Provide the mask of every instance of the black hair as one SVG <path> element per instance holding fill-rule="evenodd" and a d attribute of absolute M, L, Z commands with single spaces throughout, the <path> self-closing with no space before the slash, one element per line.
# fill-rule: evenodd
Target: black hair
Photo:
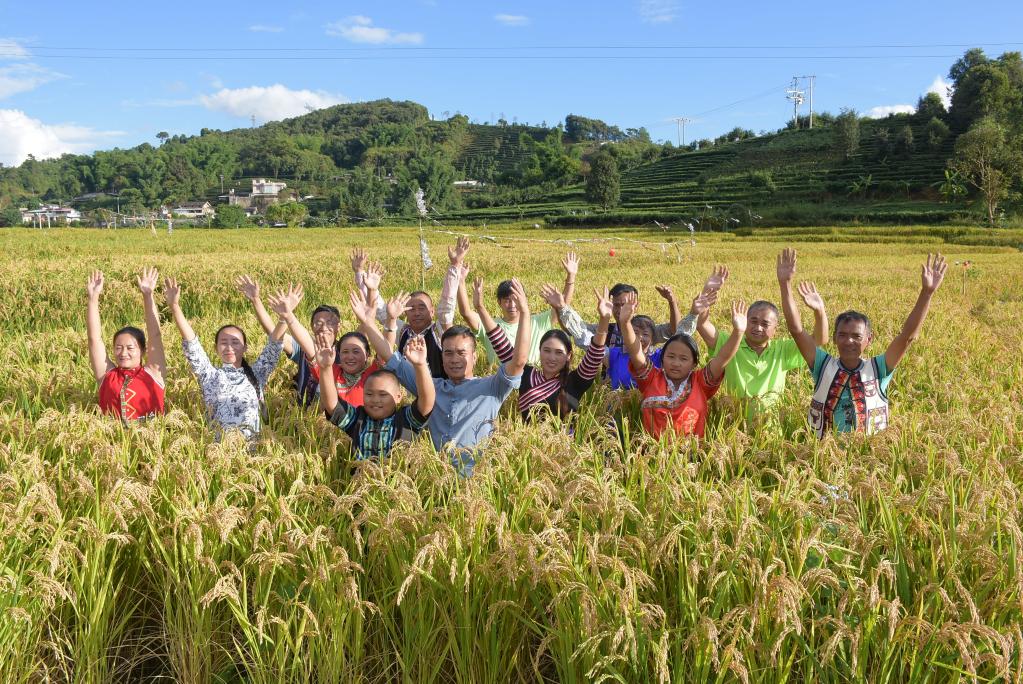
<path fill-rule="evenodd" d="M 133 337 L 138 344 L 143 353 L 146 351 L 146 340 L 144 332 L 139 328 L 131 326 L 125 326 L 115 332 L 112 339 L 115 341 L 121 334 L 127 334 Z"/>
<path fill-rule="evenodd" d="M 467 337 L 472 341 L 474 350 L 476 346 L 476 338 L 473 332 L 468 327 L 460 325 L 456 325 L 447 329 L 441 336 L 441 345 L 448 339 L 458 337 Z"/>
<path fill-rule="evenodd" d="M 837 334 L 838 328 L 842 323 L 861 321 L 865 326 L 868 334 L 872 334 L 872 326 L 870 320 L 865 314 L 853 310 L 849 310 L 839 314 L 835 320 L 834 328 L 835 334 Z"/>
<path fill-rule="evenodd" d="M 398 385 L 400 389 L 402 386 L 396 373 L 390 369 L 381 368 L 368 375 L 366 379 L 367 384 L 372 378 L 386 376 L 392 378 Z"/>
<path fill-rule="evenodd" d="M 409 293 L 409 297 L 411 298 L 419 296 L 423 296 L 432 304 L 433 301 L 431 296 L 426 292 L 422 290 L 417 290 Z"/>
<path fill-rule="evenodd" d="M 513 293 L 512 285 L 513 285 L 511 280 L 503 280 L 497 287 L 497 298 L 500 299 L 511 297 Z"/>
<path fill-rule="evenodd" d="M 248 363 L 246 358 L 243 356 L 240 364 L 248 379 L 256 390 L 262 404 L 262 394 L 256 377 L 251 367 Z M 231 328 L 238 330 L 242 337 L 243 343 L 247 345 L 247 338 L 243 329 L 234 324 L 226 324 L 217 330 L 215 337 L 215 343 L 218 343 L 220 334 L 225 330 Z"/>
<path fill-rule="evenodd" d="M 758 308 L 766 308 L 773 312 L 777 319 L 781 317 L 777 306 L 771 302 L 766 300 L 756 300 L 748 307 L 747 314 Z"/>
<path fill-rule="evenodd" d="M 370 354 L 370 345 L 366 336 L 362 333 L 358 331 L 350 331 L 341 336 L 337 344 L 338 351 L 342 344 L 349 339 L 356 339 L 361 343 L 365 350 L 368 357 Z"/>
<path fill-rule="evenodd" d="M 573 346 L 571 339 L 564 331 L 558 328 L 547 330 L 540 339 L 540 346 L 552 338 L 558 340 L 565 347 L 568 357 L 565 365 L 559 373 L 563 386 L 565 382 L 570 369 Z"/>
<path fill-rule="evenodd" d="M 662 348 L 662 354 L 666 353 L 668 347 L 671 343 L 676 342 L 682 343 L 689 348 L 693 355 L 694 367 L 698 365 L 699 361 L 699 349 L 694 339 L 689 335 L 683 333 L 679 333 L 672 336 L 665 342 Z"/>
<path fill-rule="evenodd" d="M 311 323 L 317 314 L 326 312 L 332 314 L 340 320 L 341 316 L 338 308 L 331 305 L 321 304 L 314 309 L 310 318 Z"/>
<path fill-rule="evenodd" d="M 621 294 L 630 293 L 638 295 L 638 290 L 632 285 L 621 283 L 617 283 L 609 290 L 609 296 L 613 298 Z"/>
<path fill-rule="evenodd" d="M 641 327 L 645 327 L 651 332 L 651 338 L 656 337 L 656 324 L 651 317 L 644 315 L 637 315 L 632 318 L 631 323 L 635 329 L 637 322 Z"/>

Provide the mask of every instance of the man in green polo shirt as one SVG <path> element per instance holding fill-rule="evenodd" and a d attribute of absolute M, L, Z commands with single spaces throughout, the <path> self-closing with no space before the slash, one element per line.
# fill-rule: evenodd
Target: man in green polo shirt
<path fill-rule="evenodd" d="M 775 422 L 777 415 L 773 408 L 780 399 L 784 389 L 788 371 L 798 369 L 806 365 L 801 352 L 793 339 L 775 340 L 780 317 L 777 307 L 769 301 L 759 300 L 750 305 L 747 316 L 748 325 L 736 356 L 726 367 L 723 390 L 725 394 L 746 403 L 746 419 L 750 425 Z M 828 319 L 823 299 L 811 282 L 799 290 L 806 305 L 813 310 L 815 322 L 813 337 L 821 347 L 827 343 Z M 709 319 L 709 307 L 698 299 L 694 303 L 691 313 L 698 316 L 697 330 L 713 356 L 721 349 L 729 335 L 718 332 Z M 718 290 L 728 277 L 728 270 L 724 267 L 716 267 L 704 287 L 705 292 Z"/>

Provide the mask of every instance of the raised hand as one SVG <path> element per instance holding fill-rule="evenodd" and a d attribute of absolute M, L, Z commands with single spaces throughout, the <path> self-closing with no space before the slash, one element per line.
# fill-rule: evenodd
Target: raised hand
<path fill-rule="evenodd" d="M 448 254 L 451 265 L 456 266 L 460 266 L 464 260 L 465 256 L 469 250 L 470 245 L 468 237 L 463 236 L 458 238 L 456 245 L 453 247 L 448 247 Z"/>
<path fill-rule="evenodd" d="M 814 283 L 809 281 L 799 282 L 797 289 L 805 304 L 810 308 L 816 311 L 824 309 L 825 305 L 822 297 L 819 293 Z"/>
<path fill-rule="evenodd" d="M 154 267 L 143 269 L 142 273 L 137 279 L 138 285 L 140 290 L 143 295 L 152 295 L 156 290 L 158 283 L 158 270 Z"/>
<path fill-rule="evenodd" d="M 365 249 L 361 248 L 354 248 L 350 257 L 353 272 L 358 273 L 363 270 L 367 259 L 367 253 Z"/>
<path fill-rule="evenodd" d="M 791 281 L 796 272 L 797 254 L 795 249 L 789 248 L 785 248 L 779 255 L 777 259 L 777 276 L 780 283 L 787 283 Z"/>
<path fill-rule="evenodd" d="M 622 294 L 622 302 L 619 309 L 619 314 L 618 321 L 620 325 L 623 325 L 631 320 L 636 313 L 638 306 L 637 294 L 633 292 L 627 292 Z"/>
<path fill-rule="evenodd" d="M 368 262 L 365 266 L 364 280 L 363 281 L 368 290 L 378 290 L 380 285 L 381 279 L 385 272 L 384 268 L 380 262 Z"/>
<path fill-rule="evenodd" d="M 563 309 L 566 305 L 562 291 L 558 290 L 549 284 L 543 284 L 540 292 L 541 296 L 549 305 L 558 310 Z"/>
<path fill-rule="evenodd" d="M 473 307 L 478 311 L 483 308 L 484 286 L 484 278 L 480 276 L 474 279 L 473 284 Z"/>
<path fill-rule="evenodd" d="M 354 314 L 359 322 L 368 325 L 372 325 L 374 310 L 371 305 L 366 303 L 365 299 L 362 293 L 357 290 L 350 291 L 350 304 Z"/>
<path fill-rule="evenodd" d="M 427 353 L 427 348 L 425 340 L 422 336 L 411 336 L 405 345 L 404 356 L 413 366 L 422 366 L 426 365 L 428 360 Z"/>
<path fill-rule="evenodd" d="M 747 306 L 745 302 L 741 300 L 737 300 L 732 303 L 732 322 L 734 331 L 744 332 L 747 326 Z"/>
<path fill-rule="evenodd" d="M 250 302 L 254 302 L 260 298 L 260 287 L 258 282 L 249 275 L 242 275 L 237 278 L 235 283 L 237 288 Z"/>
<path fill-rule="evenodd" d="M 529 309 L 528 300 L 521 282 L 516 278 L 511 278 L 511 284 L 512 296 L 515 300 L 520 314 L 528 315 Z"/>
<path fill-rule="evenodd" d="M 87 280 L 87 293 L 90 298 L 98 299 L 104 287 L 104 274 L 100 270 L 95 270 Z"/>
<path fill-rule="evenodd" d="M 701 316 L 708 312 L 710 308 L 716 301 L 718 296 L 718 292 L 713 290 L 709 292 L 705 291 L 693 299 L 690 313 Z"/>
<path fill-rule="evenodd" d="M 717 265 L 712 270 L 704 285 L 703 292 L 715 292 L 721 289 L 721 288 L 729 276 L 729 272 L 727 267 L 723 265 Z"/>
<path fill-rule="evenodd" d="M 163 290 L 168 306 L 172 308 L 179 306 L 181 289 L 175 278 L 167 277 L 169 278 L 165 278 Z"/>
<path fill-rule="evenodd" d="M 922 267 L 921 273 L 922 289 L 930 294 L 936 291 L 943 281 L 948 265 L 944 257 L 939 253 L 937 254 L 928 254 L 927 261 Z"/>
<path fill-rule="evenodd" d="M 578 272 L 580 260 L 576 253 L 570 251 L 562 261 L 562 265 L 567 275 L 574 279 Z"/>
<path fill-rule="evenodd" d="M 659 295 L 667 301 L 669 302 L 674 301 L 675 297 L 672 286 L 668 285 L 656 285 L 655 288 Z"/>
<path fill-rule="evenodd" d="M 407 311 L 408 305 L 410 297 L 409 293 L 403 291 L 396 294 L 386 302 L 386 312 L 389 320 L 397 319 Z"/>
<path fill-rule="evenodd" d="M 594 294 L 597 300 L 597 310 L 599 318 L 610 320 L 613 312 L 613 303 L 609 294 L 608 288 L 605 286 L 602 290 L 594 288 Z"/>

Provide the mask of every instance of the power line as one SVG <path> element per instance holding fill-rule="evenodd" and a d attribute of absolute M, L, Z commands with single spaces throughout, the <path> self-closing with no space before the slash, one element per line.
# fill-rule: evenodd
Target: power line
<path fill-rule="evenodd" d="M 920 54 L 826 55 L 804 54 L 769 55 L 597 55 L 590 54 L 564 55 L 468 55 L 336 56 L 332 55 L 312 56 L 237 56 L 215 55 L 196 56 L 188 55 L 107 55 L 33 54 L 33 59 L 57 59 L 114 61 L 303 61 L 463 61 L 467 59 L 493 61 L 557 61 L 592 60 L 655 61 L 659 60 L 676 61 L 722 60 L 729 61 L 754 60 L 890 60 L 913 59 L 957 59 L 960 55 L 950 54 Z M 0 53 L 0 58 L 15 57 L 13 53 Z"/>

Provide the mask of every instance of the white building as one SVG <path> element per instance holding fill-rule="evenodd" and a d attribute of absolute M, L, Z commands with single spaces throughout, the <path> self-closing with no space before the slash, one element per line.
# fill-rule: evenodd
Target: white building
<path fill-rule="evenodd" d="M 22 220 L 24 224 L 37 225 L 35 226 L 68 225 L 81 222 L 81 214 L 78 210 L 68 207 L 64 207 L 57 205 L 45 205 L 37 209 L 30 210 L 26 209 L 21 209 Z"/>
<path fill-rule="evenodd" d="M 265 179 L 252 179 L 252 188 L 251 193 L 253 196 L 266 195 L 271 195 L 276 196 L 288 186 L 285 182 L 277 181 L 272 181 Z"/>
<path fill-rule="evenodd" d="M 173 215 L 182 218 L 204 218 L 214 216 L 215 211 L 211 203 L 207 201 L 201 202 L 186 202 L 174 207 L 172 210 Z"/>

